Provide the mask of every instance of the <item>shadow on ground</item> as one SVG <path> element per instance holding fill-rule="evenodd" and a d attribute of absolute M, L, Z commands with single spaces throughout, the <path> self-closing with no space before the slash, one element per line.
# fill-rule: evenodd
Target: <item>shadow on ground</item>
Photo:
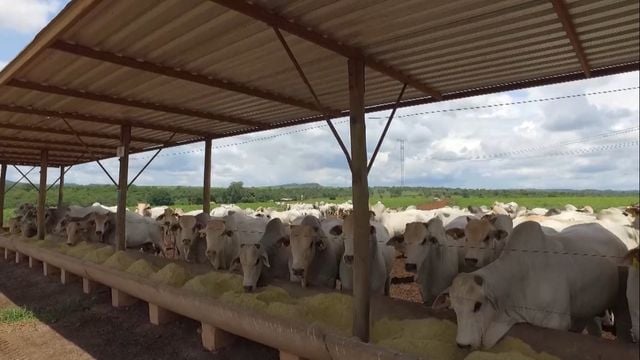
<path fill-rule="evenodd" d="M 12 358 L 62 360 L 94 358 L 126 360 L 153 359 L 161 360 L 194 359 L 270 360 L 278 358 L 278 351 L 240 338 L 234 345 L 214 353 L 206 351 L 201 345 L 198 322 L 184 318 L 162 326 L 155 326 L 149 323 L 147 304 L 142 301 L 128 307 L 118 309 L 112 308 L 109 288 L 101 287 L 92 295 L 84 295 L 79 278 L 67 285 L 59 284 L 59 277 L 44 278 L 41 268 L 31 269 L 25 264 L 9 263 L 0 259 L 0 309 L 17 306 L 31 310 L 37 319 L 0 324 L 0 358 L 13 352 Z M 20 348 L 25 349 L 24 342 L 28 344 L 28 352 L 23 351 L 20 357 Z M 43 349 L 33 348 L 39 346 Z"/>

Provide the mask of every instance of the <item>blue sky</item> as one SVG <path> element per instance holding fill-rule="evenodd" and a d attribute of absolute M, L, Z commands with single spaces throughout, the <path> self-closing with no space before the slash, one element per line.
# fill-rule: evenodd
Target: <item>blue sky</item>
<path fill-rule="evenodd" d="M 639 166 L 638 143 L 639 137 L 638 72 L 620 75 L 415 107 L 400 109 L 370 175 L 370 185 L 400 185 L 399 139 L 405 139 L 406 148 L 405 175 L 407 185 L 441 186 L 475 188 L 512 188 L 639 189 Z M 326 126 L 313 124 L 218 140 L 214 143 L 213 186 L 226 186 L 232 180 L 255 186 L 289 183 L 316 182 L 325 185 L 346 186 L 350 185 L 350 174 L 343 156 Z M 0 0 L 0 68 L 10 61 L 67 2 L 60 0 Z M 136 183 L 142 185 L 202 185 L 202 143 L 167 150 L 153 162 Z M 634 88 L 626 91 L 576 97 L 571 99 L 464 111 L 437 112 L 459 108 L 613 90 L 623 88 Z M 94 163 L 74 167 L 67 175 L 67 181 L 80 184 L 110 182 Z M 369 114 L 367 141 L 370 155 L 383 128 L 387 113 Z M 144 165 L 147 154 L 134 155 L 131 164 L 131 178 Z M 348 144 L 348 127 L 338 118 L 336 126 Z M 117 161 L 113 159 L 104 162 L 113 174 L 117 174 Z M 9 180 L 17 180 L 18 174 L 10 169 Z M 224 146 L 258 139 L 259 141 L 233 146 Z M 275 138 L 259 140 L 276 134 L 282 135 Z M 287 132 L 305 130 L 293 136 Z"/>

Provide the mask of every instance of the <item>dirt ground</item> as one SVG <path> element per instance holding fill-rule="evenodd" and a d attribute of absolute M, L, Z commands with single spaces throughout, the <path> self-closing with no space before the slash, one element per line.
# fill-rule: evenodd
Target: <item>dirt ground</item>
<path fill-rule="evenodd" d="M 0 325 L 0 360 L 36 360 L 40 359 L 55 360 L 106 359 L 132 360 L 151 359 L 161 360 L 190 359 L 234 359 L 260 360 L 279 359 L 276 350 L 240 338 L 232 346 L 217 352 L 208 352 L 201 345 L 198 322 L 184 318 L 159 327 L 149 323 L 146 302 L 119 309 L 112 308 L 109 288 L 102 287 L 90 296 L 83 294 L 80 281 L 64 286 L 59 283 L 59 278 L 45 278 L 40 270 L 30 269 L 25 263 L 17 265 L 0 259 L 0 310 L 9 307 L 23 306 L 33 311 L 38 319 Z"/>

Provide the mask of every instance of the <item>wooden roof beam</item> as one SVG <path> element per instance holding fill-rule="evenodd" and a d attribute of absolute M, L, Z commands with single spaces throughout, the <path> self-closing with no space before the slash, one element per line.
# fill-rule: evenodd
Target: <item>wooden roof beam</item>
<path fill-rule="evenodd" d="M 46 127 L 41 127 L 0 123 L 0 129 L 5 129 L 22 131 L 55 134 L 67 136 L 75 136 L 75 134 L 69 131 Z M 83 131 L 78 131 L 78 135 L 82 137 L 88 137 L 100 139 L 119 140 L 119 135 L 112 135 Z M 132 136 L 132 142 L 137 142 L 151 144 L 163 144 L 163 140 L 155 140 L 147 138 Z"/>
<path fill-rule="evenodd" d="M 18 157 L 22 157 L 29 158 L 31 157 L 40 159 L 40 151 L 33 153 L 13 150 L 0 147 L 0 155 L 1 155 L 7 158 L 10 158 L 14 156 Z M 66 159 L 71 160 L 71 162 L 78 160 L 90 161 L 94 159 L 94 158 L 87 154 L 79 154 L 74 156 L 72 155 L 62 155 L 58 154 L 49 156 L 53 159 Z"/>
<path fill-rule="evenodd" d="M 224 79 L 206 75 L 194 73 L 187 71 L 139 59 L 124 56 L 65 41 L 59 40 L 50 45 L 50 48 L 60 51 L 100 61 L 107 62 L 121 66 L 195 83 L 202 85 L 239 93 L 296 107 L 308 109 L 314 111 L 318 111 L 316 105 L 307 101 L 271 91 Z M 325 109 L 327 111 L 335 115 L 339 113 L 339 110 Z"/>
<path fill-rule="evenodd" d="M 72 142 L 65 142 L 34 139 L 18 138 L 11 136 L 0 136 L 1 146 L 28 149 L 35 149 L 42 150 L 44 149 L 52 151 L 69 152 L 77 153 L 86 152 L 86 150 L 83 145 Z M 116 155 L 116 148 L 108 146 L 100 146 L 90 145 L 91 151 L 97 154 L 103 155 L 114 156 Z"/>
<path fill-rule="evenodd" d="M 118 105 L 168 113 L 182 116 L 195 117 L 211 120 L 236 124 L 257 128 L 265 128 L 266 124 L 261 123 L 241 118 L 201 111 L 175 107 L 166 105 L 116 97 L 107 95 L 91 93 L 86 91 L 78 90 L 16 79 L 12 79 L 7 82 L 7 85 L 18 88 L 52 94 Z"/>
<path fill-rule="evenodd" d="M 564 1 L 565 0 L 551 0 L 554 9 L 560 21 L 575 52 L 583 72 L 587 78 L 591 76 L 591 70 L 585 53 L 568 10 Z"/>
<path fill-rule="evenodd" d="M 39 166 L 41 162 L 40 155 L 37 159 L 35 158 L 26 158 L 10 157 L 4 156 L 0 153 L 0 161 L 11 165 L 24 166 Z M 62 161 L 52 162 L 50 158 L 49 163 L 49 167 L 54 168 L 52 167 L 69 166 L 74 164 L 71 162 L 60 162 Z"/>
<path fill-rule="evenodd" d="M 365 54 L 363 50 L 340 41 L 331 37 L 327 34 L 321 34 L 313 30 L 308 26 L 269 11 L 261 6 L 241 0 L 210 0 L 219 5 L 238 12 L 274 27 L 278 28 L 347 58 L 360 58 L 364 59 L 366 66 L 414 88 L 436 99 L 440 100 L 442 96 L 440 92 L 412 77 L 378 60 L 371 56 Z"/>
<path fill-rule="evenodd" d="M 162 126 L 153 124 L 135 122 L 126 119 L 108 118 L 92 114 L 72 113 L 32 108 L 23 106 L 0 104 L 0 111 L 17 113 L 55 118 L 63 118 L 80 121 L 116 125 L 129 125 L 135 128 L 140 128 L 152 130 L 178 133 L 191 135 L 199 137 L 214 137 L 219 134 L 192 130 L 183 128 Z"/>

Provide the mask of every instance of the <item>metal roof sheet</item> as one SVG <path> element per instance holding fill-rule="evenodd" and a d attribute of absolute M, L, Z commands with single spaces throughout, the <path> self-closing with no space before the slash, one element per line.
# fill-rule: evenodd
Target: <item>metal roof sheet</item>
<path fill-rule="evenodd" d="M 412 105 L 635 70 L 640 60 L 639 15 L 640 3 L 636 0 L 435 0 L 431 1 L 351 0 L 264 0 L 249 2 L 234 0 L 110 0 L 73 0 L 0 74 L 0 161 L 38 164 L 40 149 L 49 149 L 50 164 L 64 165 L 115 156 L 120 123 L 133 126 L 131 147 L 134 152 L 293 125 L 349 115 L 346 57 L 363 56 L 367 65 L 365 104 L 370 112 L 392 107 L 404 82 L 409 84 L 400 106 Z M 319 98 L 319 108 L 272 28 L 278 28 Z"/>

